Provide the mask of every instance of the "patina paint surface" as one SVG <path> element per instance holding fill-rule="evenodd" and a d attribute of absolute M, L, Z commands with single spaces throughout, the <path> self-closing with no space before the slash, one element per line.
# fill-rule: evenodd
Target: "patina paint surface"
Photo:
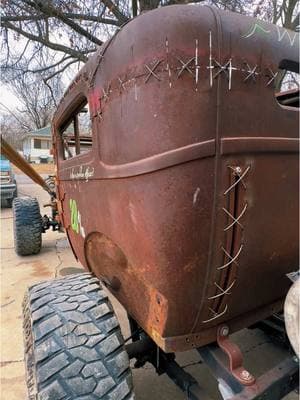
<path fill-rule="evenodd" d="M 280 309 L 290 284 L 286 274 L 296 269 L 298 264 L 298 113 L 296 108 L 280 106 L 275 97 L 274 84 L 280 63 L 299 59 L 297 34 L 254 19 L 199 6 L 172 6 L 146 13 L 126 25 L 92 57 L 77 76 L 60 103 L 52 124 L 59 183 L 58 188 L 59 208 L 73 251 L 85 267 L 93 271 L 109 288 L 147 333 L 166 351 L 180 351 L 214 341 L 219 326 L 225 322 L 232 331 L 248 326 Z M 85 96 L 89 100 L 93 131 L 93 148 L 88 152 L 64 161 L 60 130 Z"/>

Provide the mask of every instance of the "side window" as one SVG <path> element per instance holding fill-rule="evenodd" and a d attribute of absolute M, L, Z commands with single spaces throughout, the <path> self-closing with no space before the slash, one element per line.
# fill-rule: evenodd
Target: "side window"
<path fill-rule="evenodd" d="M 37 149 L 41 149 L 41 139 L 34 139 L 34 148 Z"/>
<path fill-rule="evenodd" d="M 276 86 L 275 95 L 277 100 L 280 105 L 292 107 L 299 108 L 299 90 L 300 82 L 299 67 L 299 63 L 287 60 L 283 60 L 278 67 L 280 68 L 276 78 Z"/>
<path fill-rule="evenodd" d="M 86 98 L 69 118 L 67 122 L 60 131 L 63 150 L 64 160 L 69 159 L 77 155 L 81 154 L 90 150 L 92 145 L 92 132 L 90 115 L 88 103 Z"/>
<path fill-rule="evenodd" d="M 49 149 L 49 142 L 46 140 L 42 140 L 41 143 L 41 149 Z"/>

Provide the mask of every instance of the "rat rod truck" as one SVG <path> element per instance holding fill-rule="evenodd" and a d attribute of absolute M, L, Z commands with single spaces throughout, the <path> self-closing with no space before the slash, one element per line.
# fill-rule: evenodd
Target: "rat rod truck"
<path fill-rule="evenodd" d="M 299 289 L 295 272 L 298 267 L 298 204 L 299 200 L 298 169 L 298 122 L 299 92 L 294 90 L 277 93 L 275 87 L 289 73 L 298 73 L 298 34 L 258 20 L 204 6 L 170 6 L 149 12 L 128 23 L 93 55 L 75 78 L 63 97 L 53 118 L 53 146 L 57 169 L 55 190 L 30 170 L 4 141 L 1 149 L 50 193 L 53 212 L 50 217 L 40 215 L 36 199 L 20 198 L 14 200 L 16 250 L 20 254 L 38 253 L 41 245 L 41 233 L 50 227 L 54 229 L 64 228 L 75 256 L 89 272 L 35 285 L 29 289 L 24 301 L 25 353 L 29 399 L 134 399 L 134 394 L 129 359 L 136 358 L 136 367 L 151 362 L 159 374 L 166 373 L 186 394 L 189 399 L 210 399 L 199 383 L 175 362 L 175 352 L 195 349 L 214 374 L 223 399 L 279 399 L 297 387 L 298 360 L 292 350 L 289 357 L 262 376 L 255 376 L 243 366 L 242 351 L 231 340 L 229 334 L 256 325 L 285 335 L 282 312 L 286 296 L 292 283 L 289 276 L 296 281 L 288 298 L 286 326 L 294 349 L 298 353 L 297 296 Z M 111 291 L 127 311 L 132 335 L 124 342 L 114 311 L 101 285 Z"/>

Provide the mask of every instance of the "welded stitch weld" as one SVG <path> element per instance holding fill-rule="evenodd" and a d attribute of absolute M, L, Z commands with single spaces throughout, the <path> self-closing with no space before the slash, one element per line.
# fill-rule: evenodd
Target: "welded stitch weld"
<path fill-rule="evenodd" d="M 271 77 L 267 83 L 266 86 L 270 86 L 273 81 L 274 81 L 278 74 L 278 70 L 275 74 L 271 68 L 268 68 L 269 72 L 271 73 Z"/>
<path fill-rule="evenodd" d="M 212 59 L 212 34 L 210 30 L 209 32 L 209 66 L 208 64 L 207 69 L 209 69 L 209 77 L 210 87 L 214 86 L 213 85 L 213 71 L 214 67 Z"/>
<path fill-rule="evenodd" d="M 145 83 L 147 83 L 151 76 L 155 77 L 158 81 L 160 81 L 160 77 L 154 72 L 163 60 L 157 60 L 152 68 L 145 64 L 145 67 L 148 71 L 149 72 L 145 80 Z"/>
<path fill-rule="evenodd" d="M 165 42 L 166 54 L 166 59 L 154 60 L 153 63 L 144 64 L 145 72 L 139 74 L 126 80 L 117 77 L 118 87 L 118 91 L 126 90 L 126 86 L 130 87 L 130 83 L 134 81 L 134 88 L 135 98 L 136 100 L 137 84 L 137 79 L 145 77 L 144 83 L 147 83 L 150 79 L 152 77 L 161 82 L 163 78 L 159 75 L 167 71 L 169 87 L 172 88 L 172 82 L 171 78 L 172 74 L 172 70 L 177 71 L 177 80 L 181 77 L 185 71 L 192 76 L 195 80 L 196 85 L 195 90 L 198 91 L 198 87 L 200 71 L 201 66 L 199 60 L 199 44 L 198 39 L 195 39 L 195 55 L 185 61 L 181 58 L 177 56 L 174 57 L 179 61 L 180 65 L 172 68 L 170 64 L 170 50 L 168 38 L 167 37 Z M 242 81 L 245 83 L 251 79 L 255 84 L 257 75 L 262 75 L 268 78 L 267 79 L 266 86 L 270 86 L 272 82 L 276 79 L 279 71 L 275 72 L 269 67 L 265 68 L 265 75 L 258 71 L 259 67 L 258 65 L 251 67 L 247 61 L 243 61 L 240 67 L 236 66 L 233 66 L 233 58 L 231 57 L 226 61 L 219 61 L 213 57 L 212 44 L 212 32 L 209 30 L 209 62 L 205 69 L 209 70 L 209 84 L 211 88 L 213 85 L 213 81 L 222 74 L 225 76 L 228 82 L 228 88 L 230 91 L 232 87 L 233 75 L 233 71 L 239 71 L 243 73 Z M 111 89 L 112 81 L 108 86 L 108 90 L 103 90 L 103 99 L 107 102 L 109 98 L 109 94 L 113 93 L 114 89 Z M 161 68 L 157 68 L 165 61 L 166 66 Z M 77 85 L 77 81 L 74 81 L 71 86 Z"/>
<path fill-rule="evenodd" d="M 215 79 L 222 73 L 224 73 L 227 78 L 228 82 L 228 86 L 229 90 L 231 90 L 232 84 L 232 73 L 235 69 L 237 72 L 238 68 L 233 66 L 232 63 L 232 58 L 230 58 L 226 63 L 222 65 L 222 64 L 214 59 L 213 61 L 216 65 L 215 67 L 220 69 L 214 74 L 213 79 Z"/>
<path fill-rule="evenodd" d="M 216 319 L 221 317 L 222 316 L 227 312 L 228 306 L 227 304 L 226 304 L 223 311 L 219 313 L 216 313 L 213 309 L 209 307 L 209 309 L 214 315 L 214 316 L 206 320 L 203 320 L 202 323 L 207 323 L 212 321 Z"/>
<path fill-rule="evenodd" d="M 195 42 L 195 79 L 196 87 L 196 91 L 198 90 L 197 88 L 199 77 L 199 71 L 200 67 L 198 61 L 198 39 L 196 39 Z"/>
<path fill-rule="evenodd" d="M 125 83 L 120 77 L 118 77 L 119 85 L 119 91 L 121 92 L 122 89 L 126 90 Z"/>
<path fill-rule="evenodd" d="M 235 187 L 241 183 L 246 190 L 246 185 L 243 180 L 249 171 L 251 166 L 246 167 L 244 171 L 238 166 L 228 166 L 234 176 L 236 176 L 239 178 L 223 193 L 226 195 Z M 217 266 L 217 270 L 222 270 L 226 268 L 231 268 L 233 264 L 238 265 L 237 260 L 243 249 L 243 244 L 240 244 L 239 250 L 233 257 L 222 245 L 221 249 L 223 252 L 229 259 L 226 263 L 218 267 Z M 224 231 L 228 230 L 236 224 L 237 224 L 243 229 L 243 225 L 239 221 L 245 213 L 248 206 L 247 202 L 246 202 L 243 209 L 238 217 L 236 219 L 224 206 L 222 209 L 226 214 L 232 218 L 233 222 L 223 229 Z M 214 300 L 223 296 L 231 294 L 230 290 L 232 289 L 236 282 L 236 278 L 226 289 L 222 288 L 217 282 L 214 282 L 214 285 L 218 288 L 220 292 L 207 298 L 207 300 Z M 227 312 L 228 306 L 226 303 L 224 310 L 222 312 L 218 313 L 210 307 L 208 307 L 209 311 L 214 315 L 210 318 L 202 321 L 202 323 L 207 323 L 219 318 Z M 251 70 L 255 73 L 255 67 Z"/>
<path fill-rule="evenodd" d="M 226 289 L 224 289 L 215 282 L 214 283 L 215 286 L 221 291 L 220 293 L 210 297 L 208 297 L 209 300 L 218 298 L 224 295 L 228 295 L 231 294 L 230 289 L 235 285 L 236 281 L 235 279 Z"/>
<path fill-rule="evenodd" d="M 165 43 L 166 47 L 167 69 L 169 81 L 169 85 L 170 89 L 172 87 L 171 76 L 171 70 L 169 62 L 169 45 L 168 38 L 166 38 L 166 42 Z"/>
<path fill-rule="evenodd" d="M 104 88 L 103 91 L 103 98 L 106 103 L 109 99 L 110 88 L 110 84 L 108 85 L 106 91 Z"/>
<path fill-rule="evenodd" d="M 189 65 L 195 60 L 195 57 L 190 58 L 189 60 L 185 62 L 178 57 L 176 57 L 178 61 L 182 64 L 179 71 L 177 75 L 177 79 L 181 76 L 184 71 L 186 71 L 190 73 L 193 77 L 195 76 L 194 72 L 190 69 Z"/>
<path fill-rule="evenodd" d="M 225 254 L 230 260 L 230 261 L 217 268 L 218 270 L 222 270 L 222 269 L 226 268 L 233 263 L 237 265 L 238 267 L 238 265 L 237 261 L 236 261 L 240 254 L 243 248 L 243 244 L 241 244 L 239 249 L 235 256 L 233 257 L 225 250 L 223 246 L 221 248 Z"/>
<path fill-rule="evenodd" d="M 246 176 L 249 171 L 251 167 L 249 166 L 247 167 L 243 173 L 239 173 L 241 172 L 235 167 L 228 166 L 228 168 L 232 169 L 234 172 L 239 178 L 239 179 L 234 182 L 224 193 L 224 195 L 228 194 L 233 188 L 241 182 L 245 189 L 246 189 L 246 186 L 244 182 L 243 183 L 243 178 Z"/>
<path fill-rule="evenodd" d="M 252 69 L 250 66 L 247 62 L 245 63 L 246 69 L 241 69 L 241 71 L 246 73 L 247 74 L 245 78 L 244 77 L 244 82 L 247 82 L 251 77 L 254 84 L 256 81 L 256 76 L 260 75 L 259 71 L 258 73 L 257 71 L 258 65 L 255 65 Z"/>
<path fill-rule="evenodd" d="M 244 228 L 242 224 L 239 221 L 242 217 L 244 214 L 248 206 L 248 204 L 246 203 L 243 209 L 238 217 L 236 218 L 225 208 L 223 207 L 222 209 L 226 214 L 232 218 L 233 222 L 223 229 L 225 231 L 229 230 L 232 227 L 236 224 L 238 224 L 243 230 Z"/>

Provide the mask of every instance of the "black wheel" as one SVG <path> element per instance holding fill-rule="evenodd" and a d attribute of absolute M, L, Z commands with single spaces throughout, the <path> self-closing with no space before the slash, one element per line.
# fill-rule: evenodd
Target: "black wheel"
<path fill-rule="evenodd" d="M 17 183 L 15 179 L 14 182 L 16 186 L 16 188 L 14 192 L 13 199 L 19 196 L 18 195 Z"/>
<path fill-rule="evenodd" d="M 12 206 L 14 198 L 16 198 L 18 195 L 18 193 L 16 181 L 15 179 L 14 182 L 16 186 L 16 188 L 13 194 L 13 197 L 9 199 L 6 200 L 7 206 L 10 208 L 12 208 Z"/>
<path fill-rule="evenodd" d="M 87 273 L 83 273 L 35 285 L 28 290 L 23 303 L 24 325 L 25 359 L 29 400 L 60 400 L 64 399 L 73 400 L 92 400 L 96 399 L 109 400 L 134 400 L 131 370 L 129 366 L 129 359 L 124 347 L 124 343 L 120 328 L 107 295 L 101 288 L 98 279 Z"/>
<path fill-rule="evenodd" d="M 13 205 L 14 231 L 14 241 L 16 253 L 22 256 L 36 254 L 40 252 L 42 240 L 42 220 L 38 202 L 36 198 L 26 197 L 18 197 L 13 200 L 12 207 Z"/>
<path fill-rule="evenodd" d="M 12 208 L 13 198 L 8 199 L 6 200 L 6 204 L 8 208 Z"/>

